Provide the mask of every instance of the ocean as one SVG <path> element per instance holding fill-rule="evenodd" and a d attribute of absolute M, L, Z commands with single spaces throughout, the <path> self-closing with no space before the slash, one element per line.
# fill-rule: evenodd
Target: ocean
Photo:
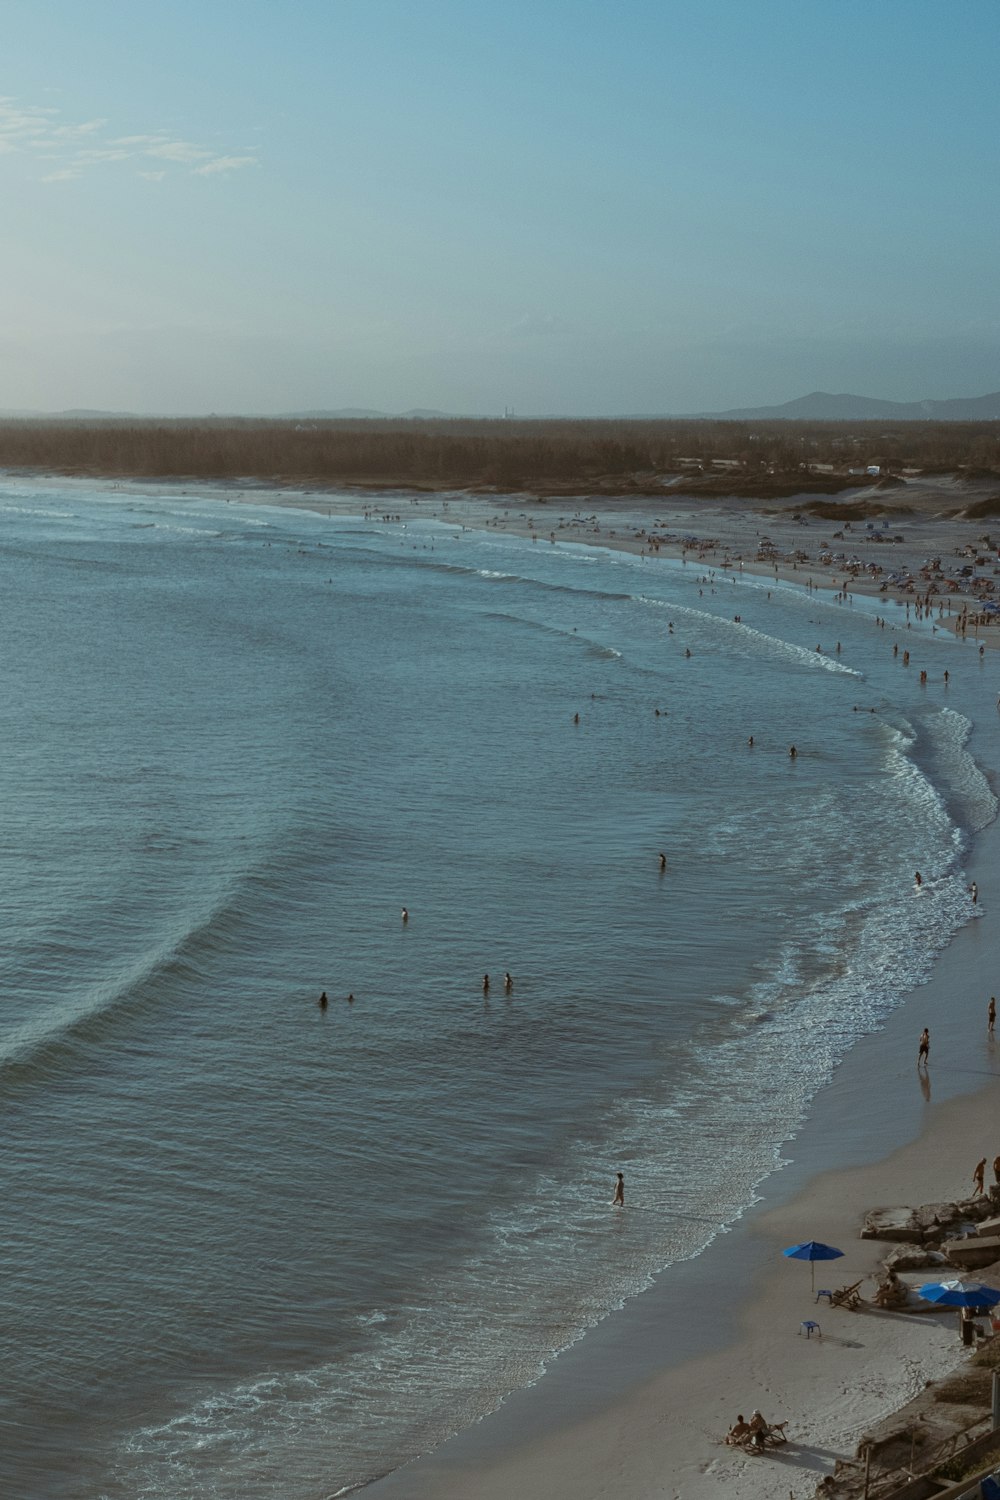
<path fill-rule="evenodd" d="M 737 1220 L 784 1157 L 814 1098 L 849 1048 L 879 1025 L 963 923 L 973 919 L 963 858 L 997 803 L 966 742 L 986 689 L 976 649 L 886 603 L 808 591 L 720 569 L 423 520 L 405 495 L 368 499 L 378 519 L 230 502 L 219 492 L 7 478 L 0 482 L 5 935 L 0 1010 L 3 1318 L 0 1489 L 24 1500 L 313 1500 L 350 1492 L 436 1444 L 539 1376 L 552 1355 Z M 626 1211 L 610 1208 L 616 1171 L 625 1173 Z"/>

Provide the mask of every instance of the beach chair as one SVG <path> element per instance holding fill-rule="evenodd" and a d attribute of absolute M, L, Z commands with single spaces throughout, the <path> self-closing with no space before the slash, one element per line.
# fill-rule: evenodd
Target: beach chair
<path fill-rule="evenodd" d="M 736 1438 L 726 1439 L 746 1453 L 759 1456 L 768 1449 L 780 1447 L 788 1441 L 786 1433 L 787 1420 L 780 1423 L 768 1425 L 756 1431 L 749 1431 Z"/>
<path fill-rule="evenodd" d="M 872 1300 L 875 1306 L 889 1309 L 902 1307 L 907 1304 L 909 1296 L 909 1288 L 895 1276 L 889 1276 L 878 1284 Z"/>
<path fill-rule="evenodd" d="M 862 1300 L 859 1290 L 864 1277 L 851 1285 L 846 1286 L 832 1292 L 830 1299 L 831 1307 L 842 1307 L 852 1310 L 858 1309 L 862 1304 Z"/>

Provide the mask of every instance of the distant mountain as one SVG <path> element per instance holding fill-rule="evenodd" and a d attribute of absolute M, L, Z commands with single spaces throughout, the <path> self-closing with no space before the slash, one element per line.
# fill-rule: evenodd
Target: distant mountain
<path fill-rule="evenodd" d="M 378 420 L 434 420 L 451 419 L 455 414 L 433 409 L 413 409 L 399 413 L 388 413 L 380 410 L 353 408 L 331 410 L 320 410 L 289 413 L 275 420 L 316 421 L 373 419 Z"/>
<path fill-rule="evenodd" d="M 132 412 L 91 409 L 71 409 L 59 411 L 46 411 L 34 409 L 0 409 L 0 420 L 60 421 L 77 422 L 98 422 L 112 420 L 140 421 L 154 419 Z"/>
<path fill-rule="evenodd" d="M 848 394 L 832 394 L 818 391 L 777 406 L 726 410 L 721 412 L 692 414 L 700 419 L 769 421 L 778 420 L 823 421 L 917 420 L 924 421 L 969 421 L 1000 420 L 1000 392 L 977 397 L 902 403 Z"/>
<path fill-rule="evenodd" d="M 374 409 L 352 408 L 292 412 L 279 415 L 253 413 L 167 414 L 80 408 L 57 411 L 46 411 L 35 409 L 0 409 L 0 420 L 26 420 L 88 422 L 119 420 L 140 422 L 165 420 L 174 421 L 238 420 L 243 421 L 316 421 L 372 419 L 377 420 L 439 420 L 452 418 L 455 414 L 432 409 L 413 409 L 400 413 L 389 413 Z"/>

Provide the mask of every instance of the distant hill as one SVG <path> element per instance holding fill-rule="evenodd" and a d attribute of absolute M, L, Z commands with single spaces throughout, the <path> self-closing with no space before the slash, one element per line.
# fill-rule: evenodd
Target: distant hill
<path fill-rule="evenodd" d="M 451 420 L 456 418 L 457 414 L 433 409 L 412 409 L 399 413 L 389 413 L 380 410 L 353 408 L 286 413 L 281 417 L 269 420 L 318 421 L 371 419 L 376 420 Z"/>
<path fill-rule="evenodd" d="M 1000 420 L 1000 392 L 977 397 L 902 403 L 848 394 L 832 394 L 818 391 L 777 406 L 725 410 L 720 412 L 692 414 L 701 419 L 753 421 L 791 420 L 810 421 L 867 421 L 871 420 L 968 421 Z"/>
<path fill-rule="evenodd" d="M 851 422 L 882 421 L 1000 421 L 1000 391 L 977 397 L 903 403 L 845 393 L 835 394 L 817 391 L 779 405 L 682 414 L 648 413 L 585 419 L 555 414 L 519 419 L 526 422 L 567 421 L 681 421 L 685 420 Z M 132 422 L 289 422 L 302 423 L 338 421 L 496 421 L 500 419 L 420 408 L 394 413 L 364 407 L 291 411 L 280 414 L 240 413 L 163 414 L 91 409 L 73 409 L 47 412 L 35 409 L 0 409 L 0 421 L 48 421 L 73 423 Z"/>
<path fill-rule="evenodd" d="M 370 419 L 375 420 L 434 420 L 453 419 L 456 414 L 430 409 L 413 409 L 400 413 L 389 413 L 374 409 L 350 408 L 291 412 L 278 415 L 253 413 L 170 414 L 92 409 L 79 408 L 56 411 L 45 411 L 34 409 L 0 409 L 0 420 L 29 420 L 83 422 L 97 422 L 118 420 L 131 421 L 203 421 L 207 420 L 228 421 L 317 421 Z"/>

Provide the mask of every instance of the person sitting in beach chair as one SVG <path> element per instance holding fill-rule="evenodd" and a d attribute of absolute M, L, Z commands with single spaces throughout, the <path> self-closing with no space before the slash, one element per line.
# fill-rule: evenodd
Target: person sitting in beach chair
<path fill-rule="evenodd" d="M 894 1270 L 890 1268 L 887 1272 L 885 1277 L 878 1285 L 873 1300 L 876 1306 L 884 1308 L 895 1308 L 905 1305 L 908 1299 L 908 1289 L 905 1284 L 900 1281 Z"/>
<path fill-rule="evenodd" d="M 830 1306 L 841 1306 L 853 1310 L 859 1308 L 862 1304 L 862 1299 L 858 1290 L 864 1277 L 853 1284 L 841 1288 L 831 1293 Z"/>
<path fill-rule="evenodd" d="M 725 1441 L 728 1445 L 741 1446 L 748 1436 L 750 1429 L 742 1414 L 738 1414 L 736 1421 L 727 1434 Z"/>
<path fill-rule="evenodd" d="M 764 1448 L 768 1426 L 759 1409 L 752 1412 L 748 1430 L 748 1444 L 759 1451 Z"/>
<path fill-rule="evenodd" d="M 758 1452 L 769 1446 L 777 1446 L 787 1441 L 784 1429 L 788 1423 L 769 1424 L 758 1409 L 752 1413 L 748 1428 L 746 1446 Z"/>

